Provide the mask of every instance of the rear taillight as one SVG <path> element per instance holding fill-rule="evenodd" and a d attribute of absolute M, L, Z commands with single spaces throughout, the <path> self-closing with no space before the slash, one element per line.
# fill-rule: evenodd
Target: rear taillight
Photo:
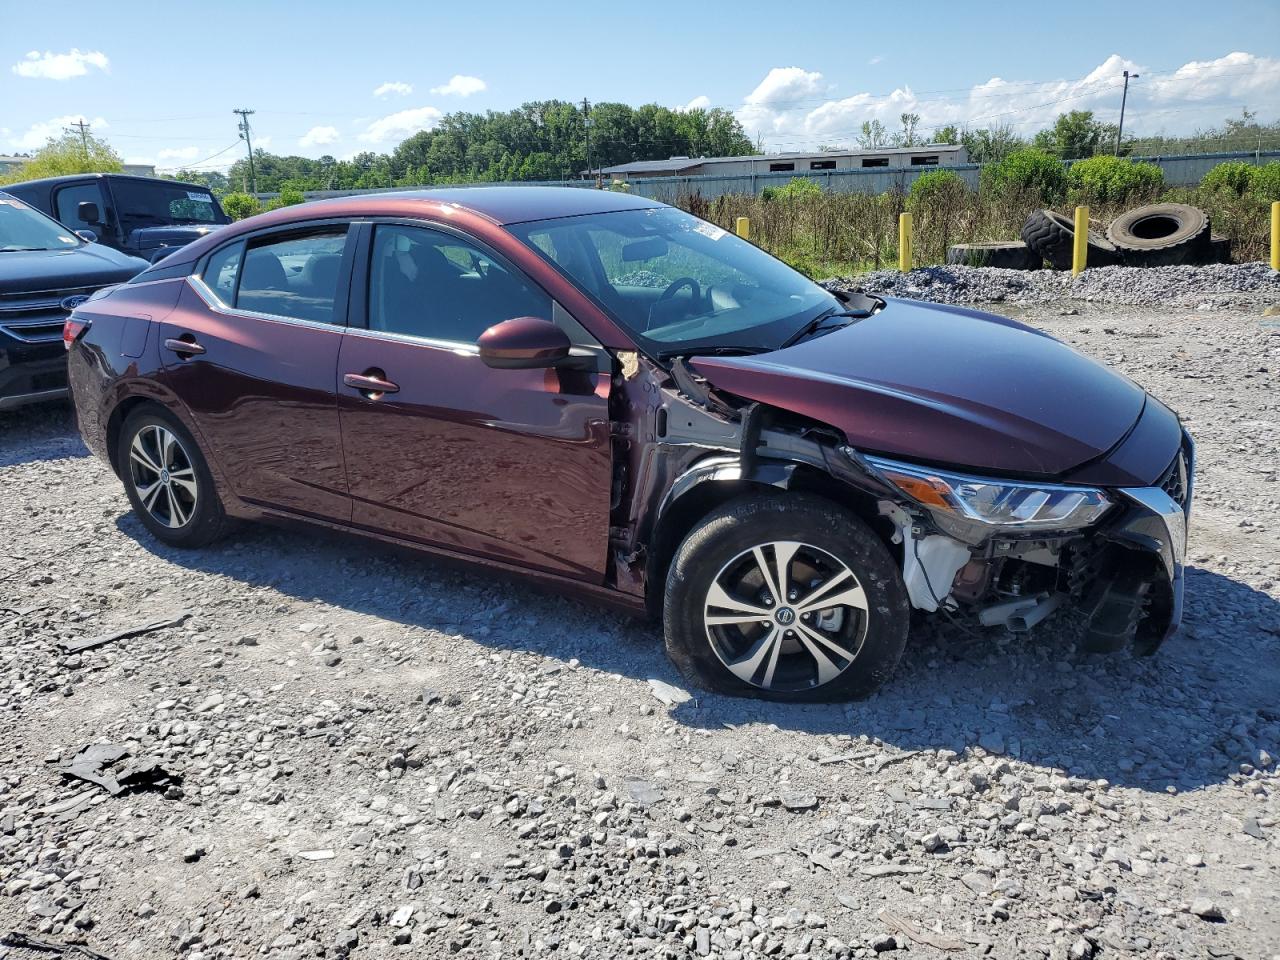
<path fill-rule="evenodd" d="M 62 338 L 65 350 L 70 350 L 71 346 L 76 340 L 90 325 L 90 320 L 79 318 L 72 315 L 65 321 L 62 334 Z"/>

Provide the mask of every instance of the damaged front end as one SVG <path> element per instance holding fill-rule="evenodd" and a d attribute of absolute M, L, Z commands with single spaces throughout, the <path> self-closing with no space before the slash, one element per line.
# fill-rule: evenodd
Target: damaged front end
<path fill-rule="evenodd" d="M 963 475 L 859 454 L 846 446 L 844 452 L 859 468 L 907 498 L 880 500 L 879 511 L 895 526 L 894 540 L 902 546 L 904 580 L 913 606 L 924 611 L 941 610 L 968 618 L 985 627 L 1002 626 L 1013 632 L 1026 632 L 1060 609 L 1075 611 L 1086 649 L 1097 652 L 1114 651 L 1132 643 L 1138 653 L 1151 653 L 1179 627 L 1182 609 L 1184 560 L 1195 448 L 1184 432 L 1182 448 L 1155 486 L 1100 489 L 1076 485 L 1010 481 Z"/>

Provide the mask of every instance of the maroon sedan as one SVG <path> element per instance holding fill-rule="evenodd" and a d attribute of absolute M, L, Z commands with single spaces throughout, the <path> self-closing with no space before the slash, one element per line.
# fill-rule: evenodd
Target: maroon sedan
<path fill-rule="evenodd" d="M 233 518 L 307 521 L 500 568 L 662 618 L 668 652 L 686 676 L 716 690 L 798 701 L 864 696 L 889 676 L 903 650 L 913 608 L 982 626 L 1026 631 L 1060 607 L 1073 607 L 1086 646 L 1152 651 L 1179 623 L 1193 447 L 1175 415 L 1132 382 L 1018 322 L 966 310 L 826 291 L 750 244 L 694 216 L 649 200 L 594 190 L 525 187 L 424 191 L 317 202 L 248 219 L 188 245 L 126 284 L 79 307 L 66 326 L 72 388 L 85 441 L 120 475 L 136 513 L 156 538 L 183 548 L 210 544 Z"/>

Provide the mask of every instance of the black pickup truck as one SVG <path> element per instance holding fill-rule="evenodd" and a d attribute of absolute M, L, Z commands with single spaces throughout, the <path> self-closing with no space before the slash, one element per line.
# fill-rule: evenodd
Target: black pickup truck
<path fill-rule="evenodd" d="M 125 282 L 147 267 L 147 262 L 85 239 L 12 196 L 0 191 L 0 412 L 67 395 L 67 368 L 63 339 L 63 324 L 72 310 L 102 288 Z M 3 443 L 3 426 L 0 426 L 0 447 Z"/>
<path fill-rule="evenodd" d="M 90 231 L 100 243 L 153 262 L 231 220 L 207 187 L 168 180 L 119 174 L 81 174 L 22 182 L 5 186 L 4 190 L 81 235 Z"/>

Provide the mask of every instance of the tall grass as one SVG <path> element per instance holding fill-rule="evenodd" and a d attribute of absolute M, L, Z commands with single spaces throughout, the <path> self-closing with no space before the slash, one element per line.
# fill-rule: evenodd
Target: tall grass
<path fill-rule="evenodd" d="M 727 195 L 709 201 L 696 194 L 674 198 L 677 205 L 724 228 L 732 229 L 737 217 L 749 217 L 752 241 L 814 278 L 853 274 L 897 264 L 898 215 L 909 207 L 906 194 L 894 192 L 884 194 L 830 193 L 792 198 Z M 928 202 L 913 205 L 913 266 L 944 263 L 948 244 L 1017 239 L 1028 214 L 1046 205 L 1035 191 L 962 191 L 928 198 Z M 1263 259 L 1268 255 L 1269 205 L 1257 198 L 1230 196 L 1219 191 L 1197 188 L 1154 190 L 1129 196 L 1124 202 L 1090 202 L 1091 228 L 1102 233 L 1113 218 L 1134 206 L 1165 200 L 1189 203 L 1204 208 L 1210 215 L 1213 232 L 1231 238 L 1235 262 Z M 1056 207 L 1069 215 L 1073 204 L 1092 199 L 1077 195 Z"/>

